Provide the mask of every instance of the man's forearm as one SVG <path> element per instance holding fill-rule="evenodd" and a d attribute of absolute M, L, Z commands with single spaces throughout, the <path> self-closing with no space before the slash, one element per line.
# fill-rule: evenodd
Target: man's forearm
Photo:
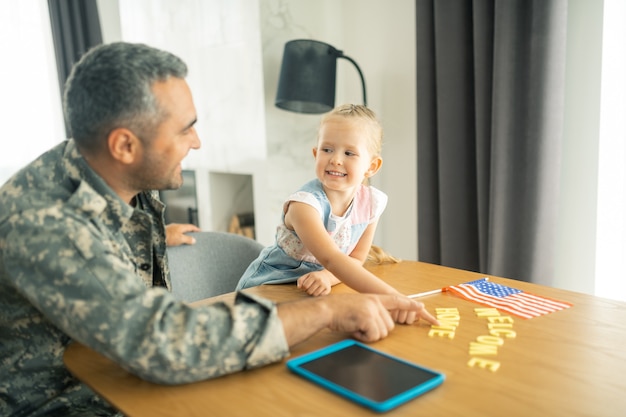
<path fill-rule="evenodd" d="M 318 298 L 312 298 L 295 302 L 287 302 L 277 305 L 278 315 L 283 325 L 286 340 L 290 347 L 302 342 L 323 329 L 329 326 L 331 313 L 324 299 Z"/>

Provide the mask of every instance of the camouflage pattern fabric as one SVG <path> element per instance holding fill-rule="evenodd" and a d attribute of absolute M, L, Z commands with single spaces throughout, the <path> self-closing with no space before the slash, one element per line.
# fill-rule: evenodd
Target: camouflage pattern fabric
<path fill-rule="evenodd" d="M 163 384 L 179 384 L 202 380 L 278 361 L 288 355 L 288 348 L 275 305 L 268 301 L 240 293 L 233 305 L 220 303 L 195 309 L 174 299 L 166 287 L 152 287 L 153 259 L 157 261 L 167 288 L 170 283 L 166 257 L 163 206 L 154 192 L 138 195 L 140 209 L 132 207 L 121 200 L 87 164 L 71 141 L 60 144 L 19 172 L 0 188 L 0 376 L 0 416 L 77 415 L 116 415 L 115 411 L 67 371 L 62 360 L 65 347 L 75 339 L 119 363 L 122 367 L 144 379 Z"/>

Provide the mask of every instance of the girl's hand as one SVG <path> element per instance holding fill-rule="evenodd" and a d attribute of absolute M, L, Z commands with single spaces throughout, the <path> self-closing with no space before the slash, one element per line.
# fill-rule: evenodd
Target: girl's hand
<path fill-rule="evenodd" d="M 172 223 L 165 226 L 166 232 L 166 246 L 177 246 L 185 244 L 191 245 L 195 243 L 195 239 L 191 236 L 190 236 L 185 233 L 196 232 L 202 231 L 196 226 L 192 224 L 184 224 Z"/>
<path fill-rule="evenodd" d="M 324 268 L 323 270 L 309 273 L 298 278 L 297 283 L 297 287 L 307 292 L 308 295 L 315 296 L 328 295 L 331 291 L 331 287 L 340 282 L 334 275 Z"/>

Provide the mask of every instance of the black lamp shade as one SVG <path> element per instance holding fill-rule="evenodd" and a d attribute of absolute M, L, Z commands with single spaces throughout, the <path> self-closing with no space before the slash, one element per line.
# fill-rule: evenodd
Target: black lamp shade
<path fill-rule="evenodd" d="M 328 112 L 334 107 L 335 99 L 336 67 L 336 59 L 343 54 L 333 47 L 325 43 L 313 40 L 306 40 L 302 39 L 289 41 L 285 45 L 275 105 L 280 108 L 294 112 L 316 114 Z"/>

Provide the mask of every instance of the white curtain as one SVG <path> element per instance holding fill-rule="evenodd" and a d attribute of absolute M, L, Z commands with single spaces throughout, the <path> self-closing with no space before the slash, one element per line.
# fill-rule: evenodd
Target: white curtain
<path fill-rule="evenodd" d="M 0 141 L 0 184 L 4 183 L 13 173 L 55 144 L 65 139 L 61 102 L 53 50 L 47 0 L 0 1 L 0 54 L 2 61 L 0 68 L 0 79 L 4 81 L 0 98 L 0 123 L 2 134 Z"/>

